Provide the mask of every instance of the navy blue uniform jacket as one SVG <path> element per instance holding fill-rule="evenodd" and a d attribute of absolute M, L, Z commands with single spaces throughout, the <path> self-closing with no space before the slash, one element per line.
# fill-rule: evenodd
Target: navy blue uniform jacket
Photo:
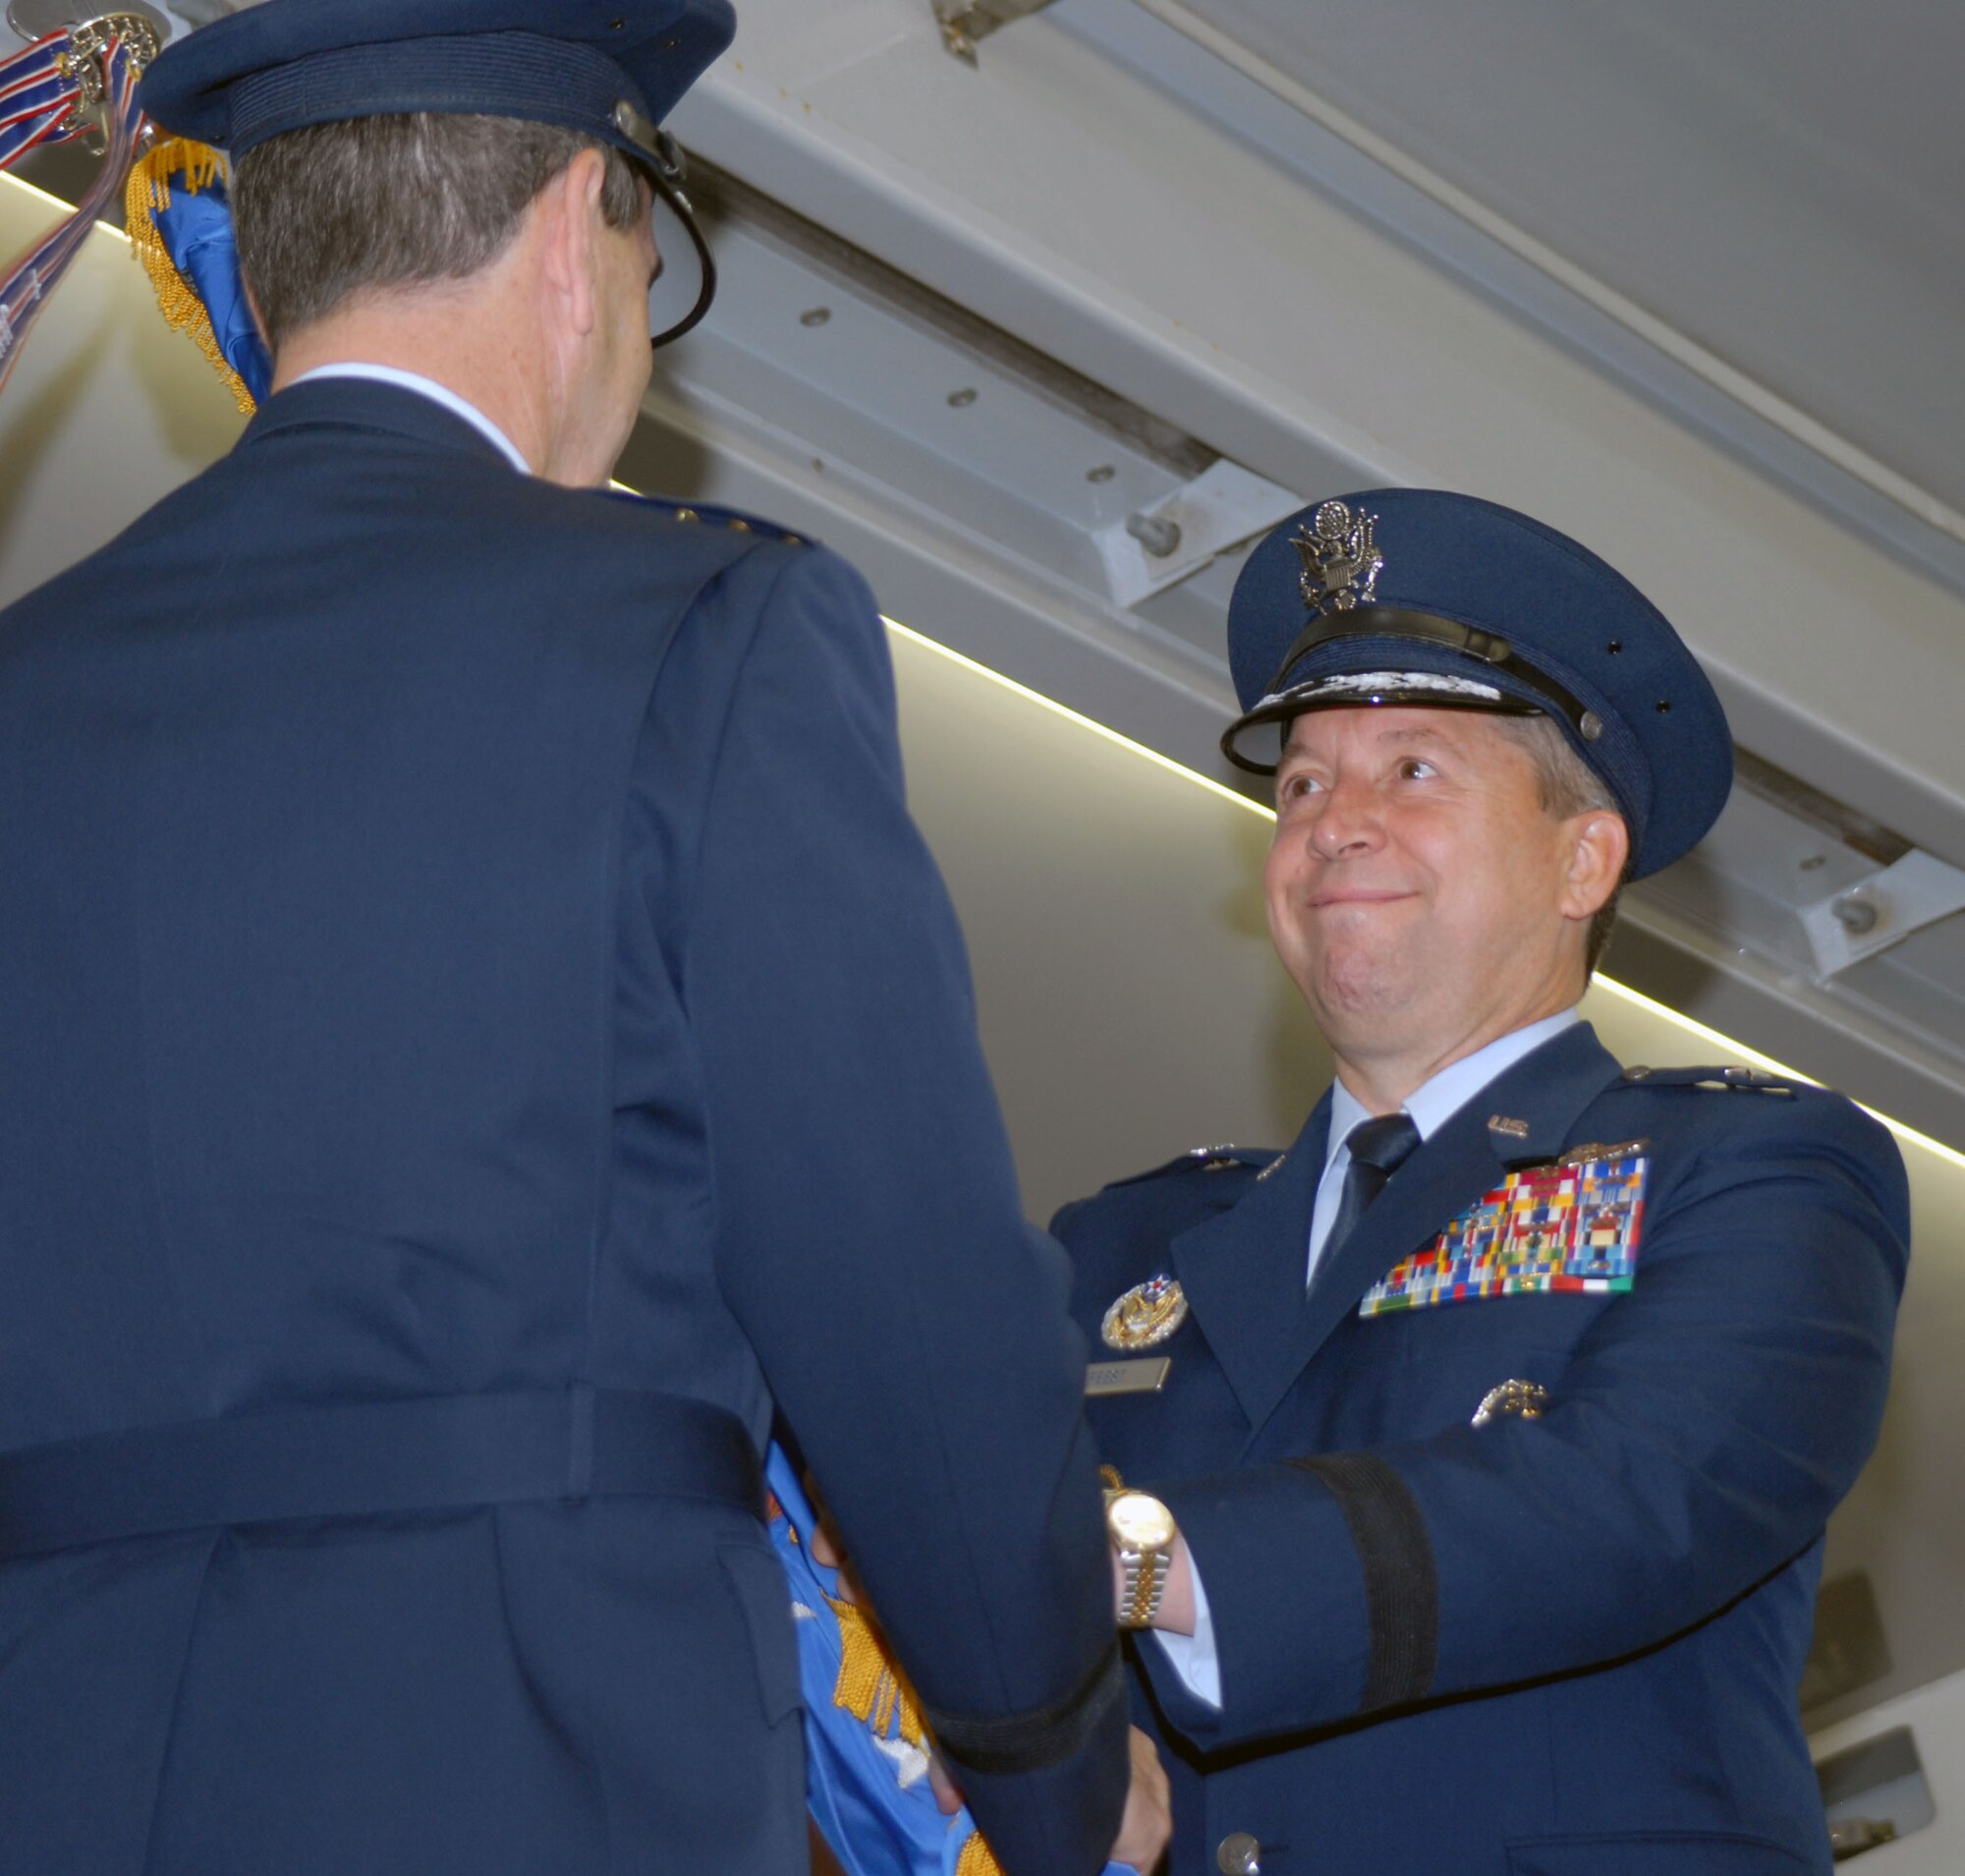
<path fill-rule="evenodd" d="M 1168 1502 L 1191 1545 L 1213 1614 L 1224 1702 L 1217 1713 L 1191 1694 L 1151 1637 L 1138 1646 L 1139 1697 L 1174 1759 L 1177 1873 L 1211 1871 L 1225 1837 L 1255 1839 L 1263 1876 L 1790 1876 L 1830 1866 L 1825 1824 L 1796 1709 L 1826 1518 L 1871 1450 L 1881 1420 L 1909 1226 L 1902 1161 L 1884 1130 L 1833 1094 L 1721 1083 L 1717 1071 L 1623 1071 L 1581 1024 L 1509 1068 L 1423 1144 L 1304 1291 L 1307 1234 L 1325 1149 L 1327 1100 L 1266 1177 L 1241 1160 L 1183 1163 L 1067 1209 L 1055 1225 L 1076 1258 L 1076 1309 L 1092 1334 L 1114 1296 L 1151 1275 L 1177 1275 L 1190 1302 L 1164 1392 L 1095 1400 L 1094 1421 L 1104 1456 Z M 1364 1293 L 1517 1167 L 1642 1138 L 1650 1165 L 1634 1282 L 1628 1293 L 1511 1294 L 1361 1317 Z M 1512 1379 L 1546 1390 L 1543 1415 L 1469 1423 L 1489 1391 Z"/>
<path fill-rule="evenodd" d="M 1124 1791 L 1124 1699 L 1064 1260 L 1022 1222 L 1012 1165 L 979 1050 L 959 931 L 904 803 L 884 634 L 863 584 L 839 559 L 761 526 L 522 478 L 473 428 L 413 392 L 329 380 L 273 398 L 235 451 L 100 552 L 0 617 L 0 1452 L 118 1431 L 349 1404 L 653 1389 L 730 1410 L 759 1447 L 778 1408 L 794 1423 L 926 1702 L 982 1741 L 967 1791 L 1011 1872 L 1099 1868 Z M 42 1876 L 802 1870 L 806 1862 L 797 1666 L 781 1574 L 760 1523 L 740 1505 L 580 1493 L 556 1500 L 184 1530 L 0 1561 L 0 1869 Z"/>

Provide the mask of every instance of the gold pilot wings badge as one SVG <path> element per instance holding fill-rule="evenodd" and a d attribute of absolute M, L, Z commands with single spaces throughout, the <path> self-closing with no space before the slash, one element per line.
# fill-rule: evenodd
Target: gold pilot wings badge
<path fill-rule="evenodd" d="M 1101 1336 L 1107 1346 L 1126 1353 L 1159 1344 L 1173 1335 L 1187 1318 L 1188 1304 L 1179 1281 L 1168 1275 L 1159 1275 L 1122 1293 L 1105 1312 L 1101 1324 Z"/>
<path fill-rule="evenodd" d="M 1649 1166 L 1648 1142 L 1634 1141 L 1617 1147 L 1587 1146 L 1557 1164 L 1516 1170 L 1454 1220 L 1425 1249 L 1402 1260 L 1364 1295 L 1358 1312 L 1362 1318 L 1468 1300 L 1527 1293 L 1618 1293 L 1632 1288 L 1642 1230 Z"/>

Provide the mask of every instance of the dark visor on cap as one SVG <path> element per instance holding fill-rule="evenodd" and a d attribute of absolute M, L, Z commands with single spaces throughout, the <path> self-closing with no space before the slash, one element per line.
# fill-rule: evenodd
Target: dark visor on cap
<path fill-rule="evenodd" d="M 1266 694 L 1230 725 L 1220 741 L 1223 754 L 1238 767 L 1252 773 L 1274 774 L 1280 758 L 1265 761 L 1243 746 L 1246 733 L 1260 725 L 1284 724 L 1308 711 L 1350 706 L 1409 706 L 1467 710 L 1509 714 L 1554 713 L 1584 745 L 1596 742 L 1603 733 L 1602 719 L 1548 674 L 1521 657 L 1505 638 L 1428 613 L 1399 607 L 1362 605 L 1315 617 L 1286 652 Z M 1402 640 L 1454 654 L 1468 663 L 1465 671 L 1399 670 L 1396 650 L 1388 650 L 1384 661 L 1368 668 L 1326 671 L 1286 686 L 1287 673 L 1310 653 L 1326 644 L 1346 639 Z M 1487 678 L 1507 679 L 1507 688 Z"/>

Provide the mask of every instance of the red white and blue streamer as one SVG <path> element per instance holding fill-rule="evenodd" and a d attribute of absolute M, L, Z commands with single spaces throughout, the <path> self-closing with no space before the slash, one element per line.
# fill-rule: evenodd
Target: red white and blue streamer
<path fill-rule="evenodd" d="M 0 390 L 4 390 L 27 338 L 104 209 L 117 199 L 134 158 L 143 120 L 136 97 L 147 47 L 141 47 L 106 23 L 95 28 L 63 29 L 0 62 L 0 171 L 10 167 L 34 146 L 63 142 L 94 127 L 108 142 L 96 181 L 79 208 L 0 273 Z M 99 120 L 96 113 L 91 75 L 100 77 Z"/>
<path fill-rule="evenodd" d="M 83 85 L 72 32 L 65 29 L 51 33 L 0 62 L 0 169 L 9 168 L 30 149 L 44 143 L 66 141 L 80 130 Z"/>

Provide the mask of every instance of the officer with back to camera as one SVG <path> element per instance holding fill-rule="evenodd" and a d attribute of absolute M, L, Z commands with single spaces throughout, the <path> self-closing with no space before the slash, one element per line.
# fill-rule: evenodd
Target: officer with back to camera
<path fill-rule="evenodd" d="M 1627 581 L 1577 543 L 1520 514 L 1455 493 L 1382 489 L 1317 505 L 1270 535 L 1248 562 L 1230 609 L 1231 657 L 1244 710 L 1226 744 L 1248 767 L 1274 770 L 1277 823 L 1264 880 L 1273 943 L 1336 1056 L 1336 1080 L 1286 1154 L 1201 1153 L 1066 1209 L 1055 1225 L 1074 1255 L 1079 1320 L 1104 1340 L 1094 1428 L 1130 1490 L 1110 1504 L 1119 1597 L 1138 1637 L 1136 1697 L 1173 1763 L 1176 1869 L 1238 1876 L 1764 1876 L 1829 1868 L 1829 1846 L 1796 1704 L 1826 1521 L 1877 1439 L 1908 1242 L 1905 1172 L 1885 1130 L 1838 1096 L 1741 1070 L 1620 1067 L 1576 1013 L 1621 883 L 1682 856 L 1714 822 L 1730 786 L 1731 747 L 1717 698 L 1672 628 Z"/>
<path fill-rule="evenodd" d="M 233 454 L 0 620 L 0 1868 L 46 1874 L 786 1871 L 806 1865 L 796 1655 L 780 1570 L 760 1524 L 758 1450 L 780 1408 L 857 1542 L 862 1571 L 1005 1870 L 1077 1874 L 1103 1863 L 1129 1791 L 1124 1698 L 1064 1266 L 1023 1223 L 952 913 L 904 805 L 884 636 L 865 586 L 836 558 L 755 519 L 603 492 L 649 377 L 649 277 L 693 259 L 681 220 L 651 240 L 650 197 L 675 208 L 674 153 L 655 126 L 732 36 L 723 0 L 266 0 L 166 49 L 142 93 L 162 128 L 229 148 L 244 269 L 275 355 L 275 389 Z M 1151 1865 L 1164 1830 L 1154 1768 L 1138 1752 L 1117 1856 Z"/>

